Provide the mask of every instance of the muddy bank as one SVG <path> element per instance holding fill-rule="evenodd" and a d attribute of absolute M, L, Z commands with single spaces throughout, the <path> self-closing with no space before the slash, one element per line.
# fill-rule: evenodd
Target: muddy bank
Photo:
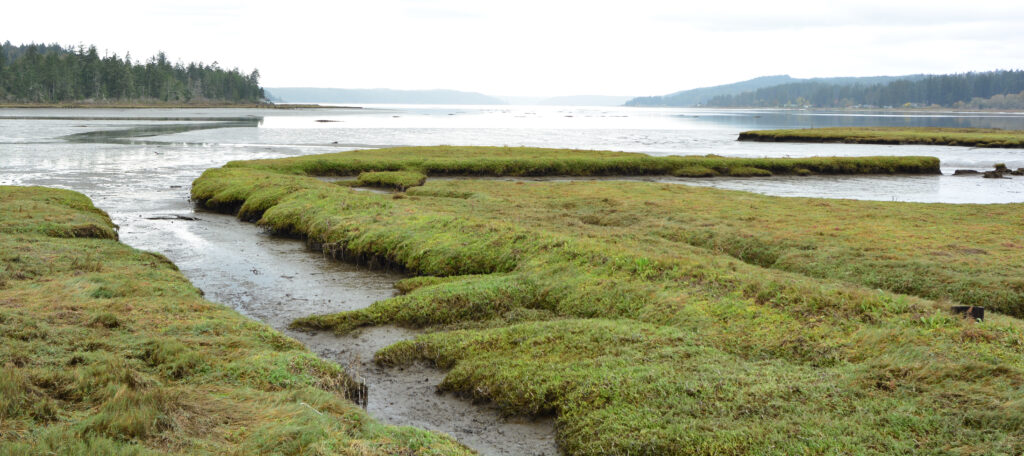
<path fill-rule="evenodd" d="M 447 394 L 437 394 L 436 387 L 446 374 L 442 371 L 422 364 L 401 368 L 382 368 L 372 362 L 375 351 L 400 340 L 415 337 L 416 331 L 393 327 L 370 328 L 351 336 L 336 336 L 330 333 L 313 333 L 289 330 L 286 326 L 294 319 L 309 315 L 357 309 L 395 295 L 394 282 L 406 276 L 398 273 L 369 269 L 331 260 L 329 256 L 308 250 L 302 241 L 272 236 L 253 225 L 216 212 L 164 211 L 157 214 L 136 217 L 122 228 L 122 233 L 136 245 L 145 244 L 171 258 L 194 284 L 204 290 L 208 299 L 230 305 L 249 317 L 265 322 L 302 342 L 312 351 L 343 366 L 369 386 L 368 411 L 376 418 L 389 424 L 414 426 L 447 433 L 483 455 L 556 455 L 553 420 L 505 419 L 495 409 Z M 197 218 L 189 221 L 177 216 Z"/>
<path fill-rule="evenodd" d="M 484 455 L 558 455 L 554 439 L 554 420 L 550 418 L 534 419 L 519 417 L 502 418 L 497 410 L 487 405 L 467 406 L 469 402 L 450 393 L 438 394 L 436 387 L 445 376 L 444 372 L 422 363 L 399 368 L 383 368 L 372 362 L 373 353 L 400 340 L 416 337 L 416 331 L 390 326 L 365 329 L 349 336 L 336 336 L 327 332 L 307 333 L 288 331 L 289 335 L 301 341 L 320 356 L 345 366 L 353 377 L 369 384 L 368 410 L 373 416 L 389 424 L 414 426 L 447 433 Z"/>

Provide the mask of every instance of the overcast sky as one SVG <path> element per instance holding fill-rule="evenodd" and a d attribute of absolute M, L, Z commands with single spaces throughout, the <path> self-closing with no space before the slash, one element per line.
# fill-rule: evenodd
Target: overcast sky
<path fill-rule="evenodd" d="M 271 1 L 186 0 L 169 2 L 82 1 L 21 1 L 5 3 L 0 38 L 15 43 L 37 42 L 96 45 L 99 50 L 144 59 L 162 49 L 174 61 L 218 61 L 222 67 L 259 68 L 264 86 L 424 89 L 441 88 L 484 92 L 493 95 L 569 95 L 573 94 L 652 95 L 776 74 L 798 77 L 888 75 L 1024 69 L 1024 1 L 722 1 L 667 1 L 449 0 Z"/>

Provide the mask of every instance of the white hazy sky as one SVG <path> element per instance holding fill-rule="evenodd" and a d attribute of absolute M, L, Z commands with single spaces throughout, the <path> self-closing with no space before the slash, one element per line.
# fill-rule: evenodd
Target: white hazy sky
<path fill-rule="evenodd" d="M 958 72 L 1024 68 L 1024 1 L 842 1 L 680 1 L 438 0 L 282 1 L 184 0 L 171 2 L 123 1 L 36 1 L 6 1 L 0 28 L 0 41 L 96 45 L 99 50 L 143 59 L 163 49 L 173 61 L 218 61 L 222 67 L 259 68 L 264 86 L 424 89 L 444 88 L 500 95 L 568 95 L 573 94 L 652 95 L 776 74 L 798 77 L 887 75 Z"/>

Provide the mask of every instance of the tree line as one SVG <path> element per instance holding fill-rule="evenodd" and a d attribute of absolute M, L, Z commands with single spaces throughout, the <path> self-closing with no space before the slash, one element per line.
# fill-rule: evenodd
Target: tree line
<path fill-rule="evenodd" d="M 259 86 L 259 73 L 257 69 L 246 75 L 236 69 L 221 69 L 216 62 L 210 65 L 199 63 L 171 63 L 162 51 L 144 62 L 133 61 L 129 53 L 122 59 L 116 54 L 100 56 L 95 46 L 62 47 L 58 45 L 33 44 L 14 46 L 9 41 L 0 46 L 0 102 L 44 103 L 78 101 L 147 102 L 175 102 L 179 103 L 204 102 L 254 103 L 264 101 L 263 89 Z"/>
<path fill-rule="evenodd" d="M 785 84 L 763 88 L 734 95 L 725 95 L 713 97 L 704 105 L 714 107 L 783 107 L 787 106 L 832 108 L 855 107 L 953 107 L 964 106 L 979 99 L 986 99 L 1000 95 L 1021 93 L 1024 89 L 1024 70 L 1002 70 L 989 72 L 973 72 L 958 74 L 927 76 L 919 80 L 900 80 L 879 84 L 861 84 L 845 85 L 816 82 L 805 82 Z"/>

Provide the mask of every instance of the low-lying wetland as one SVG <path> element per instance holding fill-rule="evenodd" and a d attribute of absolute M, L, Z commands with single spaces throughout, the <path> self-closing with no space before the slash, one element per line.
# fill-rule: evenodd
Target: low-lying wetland
<path fill-rule="evenodd" d="M 84 196 L 65 190 L 0 186 L 0 454 L 22 455 L 163 454 L 300 454 L 340 453 L 363 454 L 471 454 L 469 450 L 446 436 L 412 428 L 382 425 L 348 399 L 357 385 L 338 365 L 318 358 L 293 339 L 221 305 L 210 302 L 163 256 L 130 248 L 117 241 L 113 223 Z"/>
<path fill-rule="evenodd" d="M 283 112 L 267 117 L 256 127 L 199 130 L 131 141 L 134 145 L 117 144 L 122 138 L 95 137 L 95 142 L 69 142 L 59 137 L 92 129 L 113 129 L 136 123 L 123 117 L 139 116 L 140 124 L 155 120 L 179 123 L 192 120 L 180 116 L 211 116 L 223 121 L 230 117 L 271 114 L 245 110 L 136 110 L 123 112 L 115 110 L 42 110 L 51 120 L 31 119 L 19 120 L 27 111 L 12 112 L 18 119 L 3 116 L 0 143 L 6 166 L 0 183 L 23 185 L 51 185 L 78 190 L 93 198 L 97 205 L 109 211 L 121 228 L 120 237 L 130 245 L 164 253 L 175 262 L 192 282 L 206 291 L 206 299 L 226 304 L 250 317 L 276 326 L 285 325 L 294 318 L 316 312 L 339 312 L 353 309 L 392 297 L 391 277 L 363 268 L 346 268 L 344 264 L 323 261 L 323 256 L 306 252 L 302 242 L 263 235 L 256 226 L 235 221 L 231 217 L 193 211 L 188 202 L 188 184 L 205 169 L 220 165 L 229 160 L 245 160 L 317 153 L 333 142 L 335 150 L 345 147 L 382 147 L 357 144 L 431 144 L 440 142 L 462 144 L 522 144 L 542 146 L 641 151 L 650 154 L 688 153 L 751 157 L 834 155 L 930 155 L 942 158 L 943 171 L 947 174 L 961 168 L 990 169 L 993 163 L 1004 162 L 1013 169 L 1024 165 L 1018 150 L 933 146 L 892 146 L 820 144 L 758 143 L 735 141 L 737 132 L 750 129 L 844 124 L 853 119 L 864 125 L 882 121 L 886 125 L 907 121 L 902 116 L 895 120 L 859 115 L 838 121 L 825 116 L 802 117 L 802 121 L 789 121 L 790 113 L 783 113 L 781 123 L 778 115 L 742 115 L 709 116 L 702 110 L 700 119 L 677 119 L 663 131 L 631 130 L 629 122 L 603 126 L 599 129 L 573 130 L 582 122 L 590 122 L 578 114 L 567 123 L 552 122 L 551 118 L 525 129 L 504 129 L 505 124 L 516 121 L 511 113 L 493 123 L 490 128 L 481 128 L 472 122 L 454 125 L 449 129 L 416 129 L 415 116 L 403 113 L 401 121 L 392 120 L 391 115 L 380 115 L 380 122 L 356 121 L 358 116 L 346 116 L 344 123 L 316 124 L 313 120 L 327 115 L 321 113 Z M 1007 429 L 1017 429 L 1007 423 L 1017 415 L 1013 404 L 989 399 L 1003 397 L 1002 369 L 1008 369 L 1013 376 L 1017 368 L 1012 362 L 1005 368 L 991 362 L 991 358 L 1005 356 L 1006 352 L 1000 345 L 989 352 L 974 346 L 968 354 L 982 360 L 976 365 L 969 365 L 952 381 L 934 374 L 948 371 L 948 358 L 960 356 L 963 350 L 955 349 L 937 355 L 943 364 L 933 368 L 921 360 L 928 357 L 913 354 L 910 364 L 895 354 L 874 363 L 870 369 L 879 372 L 876 389 L 855 388 L 854 393 L 891 399 L 891 410 L 903 413 L 877 414 L 865 410 L 862 415 L 867 426 L 877 430 L 883 420 L 887 423 L 877 440 L 892 441 L 891 435 L 907 427 L 918 429 L 915 435 L 925 435 L 922 425 L 965 426 L 968 431 L 988 436 L 989 443 L 974 444 L 978 440 L 957 440 L 944 430 L 922 439 L 920 448 L 906 452 L 959 453 L 1012 453 L 1018 450 L 1014 440 L 1001 437 Z M 908 175 L 904 174 L 820 174 L 805 176 L 775 172 L 774 177 L 750 177 L 736 178 L 720 175 L 714 179 L 679 178 L 658 174 L 632 177 L 637 180 L 684 182 L 691 184 L 744 189 L 778 195 L 823 196 L 834 198 L 863 198 L 881 201 L 904 200 L 984 203 L 1021 201 L 1020 185 L 1024 180 L 967 178 L 929 174 Z M 440 330 L 487 330 L 498 325 L 495 319 L 421 328 L 396 327 L 392 325 L 368 327 L 342 336 L 343 342 L 328 332 L 287 331 L 309 345 L 312 351 L 347 366 L 349 356 L 359 352 L 360 368 L 356 372 L 384 371 L 387 376 L 419 373 L 418 368 L 431 373 L 420 379 L 421 383 L 437 384 L 444 372 L 420 363 L 405 367 L 404 361 L 392 367 L 379 367 L 369 355 L 380 347 L 380 343 L 402 337 Z M 506 383 L 537 384 L 535 388 L 524 392 L 524 397 L 536 396 L 546 384 L 551 398 L 566 397 L 569 385 L 578 393 L 580 384 L 588 378 L 583 370 L 566 368 L 562 377 L 553 380 L 548 371 L 558 360 L 583 359 L 583 352 L 566 343 L 554 348 L 559 350 L 544 352 L 541 337 L 527 337 L 522 333 L 507 340 L 519 351 L 530 346 L 537 359 L 528 358 L 498 359 L 494 385 L 480 384 L 480 397 L 494 395 Z M 684 385 L 700 403 L 714 405 L 710 393 L 744 392 L 753 404 L 787 403 L 788 395 L 765 396 L 778 382 L 764 383 L 759 376 L 736 389 L 724 389 L 735 384 L 735 365 L 723 364 L 718 373 L 682 369 L 664 375 L 673 380 L 659 384 L 668 392 L 683 371 L 693 385 Z M 433 174 L 424 186 L 397 193 L 376 188 L 358 188 L 386 193 L 381 201 L 408 202 L 419 199 L 415 207 L 405 207 L 422 216 L 419 206 L 425 198 L 460 198 L 471 204 L 484 199 L 472 189 L 447 185 L 442 179 L 465 179 L 472 176 L 459 175 L 443 177 Z M 654 442 L 671 440 L 686 426 L 701 426 L 693 435 L 704 434 L 706 445 L 679 445 L 689 452 L 724 452 L 727 435 L 711 435 L 722 428 L 737 441 L 749 437 L 750 431 L 718 425 L 715 420 L 700 420 L 678 420 L 678 428 L 668 433 L 655 425 L 648 434 Z M 967 413 L 959 423 L 953 417 L 967 406 L 948 407 L 948 417 L 935 419 L 934 415 L 915 414 L 915 410 L 902 405 L 902 396 L 923 386 L 930 398 L 942 392 L 941 400 L 973 404 L 979 410 L 993 410 L 1006 415 L 1005 419 L 994 420 Z M 460 407 L 451 410 L 433 406 L 433 398 L 451 399 L 450 395 L 435 395 L 433 385 L 410 391 L 408 397 L 422 395 L 428 399 L 404 416 L 391 416 L 398 423 L 436 429 L 415 419 L 443 421 L 442 414 L 467 419 L 478 409 L 465 401 L 451 401 Z M 988 337 L 986 332 L 974 333 L 969 325 L 964 327 L 940 317 L 948 315 L 937 311 L 935 318 L 915 319 L 915 315 L 903 318 L 902 322 L 927 333 L 929 338 L 946 335 L 976 342 Z M 591 382 L 601 402 L 618 404 L 625 399 L 637 397 L 636 379 L 654 384 L 645 377 L 625 377 L 609 376 L 610 387 L 600 382 Z M 456 423 L 439 423 L 441 429 L 462 428 L 466 422 L 479 426 L 470 429 L 476 437 L 495 437 L 490 444 L 501 446 L 506 442 L 533 438 L 513 436 L 497 419 L 483 425 L 470 418 Z M 849 325 L 861 328 L 858 337 L 879 338 L 885 335 L 891 342 L 886 348 L 917 353 L 917 336 L 904 338 L 855 321 Z M 743 306 L 729 299 L 712 308 L 719 319 L 742 319 L 752 312 L 765 312 L 762 306 Z M 510 180 L 499 185 L 533 186 L 535 180 L 608 179 L 614 176 L 534 176 L 487 177 L 496 180 Z M 946 121 L 929 117 L 907 125 L 971 125 L 1019 128 L 1020 119 L 1006 119 L 976 124 L 961 120 Z M 801 412 L 782 407 L 771 413 L 759 413 L 769 409 L 736 409 L 737 401 L 724 401 L 719 411 L 738 410 L 748 414 L 758 412 L 764 422 L 773 420 L 775 416 L 790 417 Z M 529 323 L 547 318 L 542 308 L 511 311 L 501 322 Z M 883 452 L 881 445 L 867 444 L 869 432 L 851 433 L 842 452 L 854 447 L 862 452 Z M 794 352 L 811 350 L 821 344 L 821 337 L 807 337 L 806 333 L 794 332 L 788 347 Z M 411 296 L 428 291 L 424 285 L 439 286 L 435 279 L 425 276 L 412 281 L 402 281 L 401 286 Z M 953 254 L 953 262 L 982 258 L 991 250 L 972 246 L 970 237 L 966 235 L 961 258 Z M 1009 337 L 1018 333 L 1003 327 L 1005 316 L 988 314 L 989 320 L 977 326 L 985 330 L 997 328 L 1010 334 L 994 343 L 1006 345 Z M 626 349 L 594 359 L 610 372 L 623 373 L 611 361 L 629 359 Z M 605 408 L 606 416 L 628 423 L 637 421 L 627 417 L 649 418 L 658 415 L 645 412 L 638 414 L 622 413 L 620 408 Z M 828 325 L 820 330 L 831 343 L 847 347 L 859 344 L 859 339 L 844 338 L 841 331 L 831 334 Z M 596 214 L 584 214 L 588 227 L 610 229 L 624 220 L 606 220 Z M 832 410 L 838 404 L 855 410 L 864 404 L 855 400 L 815 402 L 820 408 Z M 699 410 L 682 408 L 670 400 L 657 409 L 713 416 Z M 467 362 L 472 359 L 480 360 L 488 354 L 478 350 L 467 353 L 462 374 L 456 373 L 451 384 L 456 384 L 458 375 L 465 379 Z M 656 363 L 663 367 L 665 359 L 648 350 L 637 363 Z M 370 413 L 378 415 L 373 406 L 387 403 L 373 398 L 374 394 L 386 392 L 386 387 L 371 388 Z M 698 312 L 690 329 L 699 323 L 715 329 L 718 324 Z M 792 423 L 793 428 L 819 429 L 813 418 Z M 873 352 L 881 351 L 877 343 L 869 346 L 853 362 L 860 363 Z M 112 311 L 107 315 L 97 315 L 94 323 L 100 327 L 112 324 Z M 486 449 L 489 443 L 476 443 L 457 434 L 457 439 L 476 449 Z M 763 351 L 753 351 L 752 359 L 763 356 L 762 362 L 781 364 Z M 388 223 L 392 214 L 377 214 L 368 224 Z M 474 346 L 482 348 L 492 347 L 495 354 L 502 348 L 491 339 Z M 994 380 L 984 386 L 979 378 L 991 367 Z M 647 263 L 642 259 L 636 263 L 640 276 L 653 277 L 643 266 Z M 380 414 L 382 422 L 393 423 L 387 414 L 399 413 L 389 404 L 388 411 Z M 614 276 L 605 281 L 630 284 L 633 278 Z M 833 371 L 816 371 L 823 376 L 822 385 L 834 378 Z M 901 309 L 905 303 L 897 299 L 881 308 Z M 645 333 L 625 333 L 626 346 Z M 809 431 L 791 438 L 813 440 L 817 437 Z M 798 400 L 814 401 L 813 391 L 805 393 Z M 441 301 L 455 303 L 461 295 L 453 294 Z M 518 370 L 533 368 L 538 375 L 523 375 Z M 812 409 L 824 422 L 832 415 Z M 995 396 L 978 395 L 978 390 L 995 390 Z M 331 247 L 336 251 L 345 251 L 346 244 L 336 243 Z M 633 257 L 647 255 L 624 252 L 623 262 Z M 581 401 L 581 407 L 592 409 L 597 402 Z M 942 311 L 954 301 L 940 302 L 935 305 Z M 655 293 L 651 302 L 663 304 L 662 295 Z M 583 416 L 569 409 L 564 419 Z M 453 214 L 476 209 L 471 206 L 458 208 Z M 412 195 L 429 189 L 436 196 Z M 805 318 L 806 325 L 821 325 L 813 318 Z M 512 220 L 520 214 L 507 212 L 501 215 Z M 580 341 L 581 333 L 574 332 L 570 341 Z M 676 306 L 686 305 L 699 310 L 699 306 L 680 301 Z M 578 429 L 564 431 L 566 435 L 580 435 Z M 510 454 L 540 453 L 517 449 Z M 750 385 L 765 383 L 760 393 Z M 755 331 L 744 339 L 753 340 L 760 336 Z M 700 210 L 685 208 L 678 212 L 685 214 Z M 633 402 L 652 403 L 649 396 Z M 773 336 L 778 330 L 758 329 Z M 21 438 L 23 434 L 5 434 L 9 438 Z M 452 276 L 444 280 L 455 281 L 466 277 Z M 703 381 L 709 388 L 692 388 Z M 472 120 L 474 116 L 456 116 L 461 120 Z M 944 443 L 948 451 L 933 450 Z M 831 427 L 848 426 L 852 419 Z M 503 375 L 500 366 L 512 366 Z M 707 271 L 729 274 L 713 267 Z M 764 327 L 772 328 L 772 320 L 766 320 Z M 360 255 L 364 251 L 350 250 L 351 255 Z M 923 351 L 940 352 L 938 348 L 927 348 Z M 404 358 L 393 354 L 388 359 L 395 360 Z M 822 446 L 829 446 L 828 439 L 822 438 Z M 608 442 L 595 442 L 594 449 Z M 791 376 L 804 382 L 808 377 Z M 642 127 L 647 128 L 649 121 L 644 118 Z M 848 399 L 855 396 L 851 393 L 840 397 Z M 464 236 L 474 236 L 477 232 L 469 231 Z M 403 390 L 405 384 L 400 383 L 396 390 Z M 186 220 L 178 215 L 199 220 Z M 788 382 L 799 387 L 801 382 Z M 957 334 L 957 327 L 966 330 Z M 712 383 L 715 378 L 726 380 Z M 305 123 L 317 129 L 305 128 Z M 699 330 L 696 336 L 705 337 Z M 661 244 L 652 244 L 653 250 Z M 326 126 L 345 128 L 320 128 Z"/>
<path fill-rule="evenodd" d="M 377 364 L 398 367 L 423 360 L 448 370 L 440 388 L 491 402 L 512 415 L 555 415 L 560 450 L 570 454 L 748 454 L 830 453 L 856 449 L 868 453 L 1012 453 L 1021 451 L 1024 328 L 1022 307 L 1020 205 L 917 204 L 773 197 L 705 188 L 638 182 L 517 182 L 436 179 L 393 196 L 359 192 L 307 176 L 410 169 L 528 175 L 542 168 L 552 176 L 569 169 L 601 170 L 621 167 L 627 158 L 596 154 L 590 162 L 557 166 L 561 152 L 527 150 L 535 159 L 483 163 L 473 150 L 434 149 L 355 152 L 270 161 L 238 162 L 207 171 L 193 186 L 192 198 L 208 207 L 231 212 L 280 233 L 304 236 L 337 256 L 397 264 L 423 277 L 400 283 L 407 293 L 358 310 L 298 319 L 294 326 L 348 333 L 367 326 L 392 325 L 429 330 L 414 340 L 398 342 L 376 353 Z M 992 311 L 982 323 L 950 314 L 951 303 L 984 304 Z"/>
<path fill-rule="evenodd" d="M 740 132 L 738 139 L 742 141 L 787 142 L 815 142 L 826 143 L 831 142 L 865 144 L 899 144 L 903 145 L 914 144 L 960 146 L 988 148 L 1024 148 L 1024 130 L 982 129 L 978 128 L 894 127 L 831 127 L 825 128 L 763 130 Z"/>

